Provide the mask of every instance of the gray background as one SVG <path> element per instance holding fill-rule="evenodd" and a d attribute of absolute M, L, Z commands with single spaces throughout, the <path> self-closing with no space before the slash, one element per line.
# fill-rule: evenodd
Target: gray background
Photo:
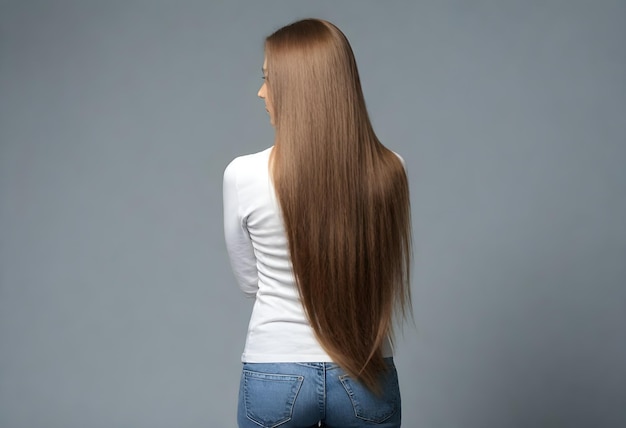
<path fill-rule="evenodd" d="M 147 427 L 234 427 L 241 352 L 251 306 L 235 286 L 223 245 L 220 183 L 224 167 L 235 156 L 271 146 L 273 133 L 257 91 L 261 81 L 263 38 L 282 25 L 307 16 L 327 18 L 341 27 L 353 43 L 373 124 L 383 143 L 402 154 L 410 167 L 415 245 L 414 292 L 415 325 L 406 325 L 397 350 L 406 427 L 434 428 L 549 427 L 626 427 L 626 4 L 622 1 L 287 1 L 234 2 L 166 1 L 1 1 L 0 6 L 0 428 Z"/>

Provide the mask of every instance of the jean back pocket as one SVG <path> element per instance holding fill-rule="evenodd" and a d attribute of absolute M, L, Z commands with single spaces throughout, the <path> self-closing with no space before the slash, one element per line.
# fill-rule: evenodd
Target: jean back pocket
<path fill-rule="evenodd" d="M 303 376 L 293 375 L 275 374 L 263 373 L 247 370 L 243 370 L 244 393 L 245 407 L 247 418 L 264 428 L 271 428 L 276 427 L 290 420 L 292 416 L 293 409 L 295 402 L 303 381 Z"/>
<path fill-rule="evenodd" d="M 352 403 L 356 417 L 362 420 L 377 424 L 384 422 L 399 412 L 401 407 L 399 386 L 396 368 L 391 366 L 381 379 L 382 393 L 378 395 L 371 391 L 363 384 L 353 379 L 347 374 L 340 376 L 339 378 Z"/>

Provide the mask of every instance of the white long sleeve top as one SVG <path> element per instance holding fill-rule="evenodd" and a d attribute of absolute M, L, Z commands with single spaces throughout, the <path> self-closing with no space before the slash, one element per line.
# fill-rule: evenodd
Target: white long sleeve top
<path fill-rule="evenodd" d="M 237 157 L 225 169 L 223 183 L 223 199 L 225 240 L 233 272 L 239 286 L 245 294 L 255 299 L 242 358 L 242 362 L 332 362 L 331 358 L 320 345 L 309 323 L 299 296 L 291 265 L 287 241 L 279 206 L 269 174 L 268 162 L 272 147 L 258 153 Z M 383 348 L 383 357 L 393 356 L 388 339 Z"/>

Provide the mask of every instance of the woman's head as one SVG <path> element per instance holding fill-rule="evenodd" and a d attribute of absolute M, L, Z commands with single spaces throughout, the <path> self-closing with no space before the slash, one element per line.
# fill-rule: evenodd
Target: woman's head
<path fill-rule="evenodd" d="M 306 127 L 311 132 L 357 120 L 365 114 L 365 106 L 355 59 L 348 40 L 338 28 L 327 21 L 315 19 L 305 19 L 283 27 L 267 37 L 265 44 L 265 58 L 264 67 L 266 80 L 258 95 L 265 99 L 270 117 L 279 134 L 282 128 Z"/>

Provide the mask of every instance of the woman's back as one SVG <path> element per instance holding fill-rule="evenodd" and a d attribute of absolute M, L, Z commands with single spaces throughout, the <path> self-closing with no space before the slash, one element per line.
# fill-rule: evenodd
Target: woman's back
<path fill-rule="evenodd" d="M 229 164 L 224 173 L 224 216 L 227 247 L 233 271 L 243 291 L 255 300 L 242 360 L 248 362 L 332 362 L 333 360 L 319 343 L 304 311 L 292 269 L 287 239 L 280 210 L 268 171 L 268 163 L 272 147 L 261 152 L 238 157 Z M 388 339 L 384 345 L 384 357 L 393 356 Z"/>

